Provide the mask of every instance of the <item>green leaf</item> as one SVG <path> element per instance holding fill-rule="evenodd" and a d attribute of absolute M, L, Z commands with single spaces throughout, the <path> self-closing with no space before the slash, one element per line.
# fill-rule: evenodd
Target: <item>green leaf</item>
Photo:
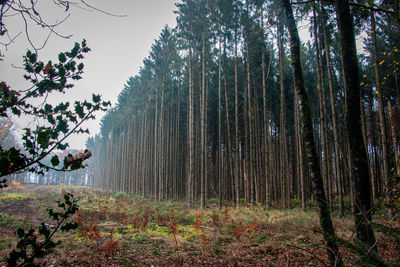
<path fill-rule="evenodd" d="M 34 53 L 30 55 L 29 58 L 30 63 L 35 63 L 37 60 L 37 55 L 38 54 Z"/>
<path fill-rule="evenodd" d="M 51 159 L 51 162 L 53 166 L 58 166 L 60 162 L 58 158 L 59 157 L 55 155 L 55 157 L 54 155 Z"/>
<path fill-rule="evenodd" d="M 93 102 L 97 103 L 100 102 L 101 98 L 100 95 L 97 95 L 93 94 L 92 97 Z"/>
<path fill-rule="evenodd" d="M 58 149 L 63 151 L 64 150 L 69 146 L 67 142 L 66 144 L 59 144 L 57 148 L 58 148 Z"/>
<path fill-rule="evenodd" d="M 71 58 L 74 58 L 78 54 L 80 47 L 78 43 L 75 43 L 75 45 L 73 49 L 68 53 L 66 53 L 67 56 Z"/>
<path fill-rule="evenodd" d="M 47 117 L 47 121 L 51 124 L 54 125 L 55 123 L 54 117 L 52 115 L 48 115 Z"/>
<path fill-rule="evenodd" d="M 37 137 L 37 141 L 41 148 L 47 148 L 49 146 L 50 140 L 50 131 L 47 129 L 40 129 L 40 130 Z"/>
<path fill-rule="evenodd" d="M 65 134 L 68 132 L 68 125 L 66 121 L 62 120 L 60 120 L 56 128 L 57 131 L 60 131 Z"/>
<path fill-rule="evenodd" d="M 34 70 L 35 73 L 40 73 L 42 70 L 44 66 L 43 62 L 39 62 L 36 66 Z"/>
<path fill-rule="evenodd" d="M 39 233 L 43 235 L 47 238 L 50 234 L 50 231 L 47 226 L 43 223 L 42 222 L 39 228 Z"/>
<path fill-rule="evenodd" d="M 44 111 L 51 112 L 52 112 L 52 106 L 50 104 L 46 104 L 44 108 L 46 110 Z"/>
<path fill-rule="evenodd" d="M 74 230 L 78 228 L 79 224 L 75 222 L 73 223 L 67 223 L 61 227 L 61 230 L 64 231 Z"/>
<path fill-rule="evenodd" d="M 17 108 L 16 107 L 12 107 L 11 109 L 13 114 L 19 116 L 21 115 L 21 111 Z"/>
<path fill-rule="evenodd" d="M 64 53 L 60 53 L 58 58 L 60 59 L 58 60 L 62 63 L 65 63 L 66 61 L 66 57 Z"/>
<path fill-rule="evenodd" d="M 85 116 L 83 107 L 79 102 L 75 102 L 75 112 L 79 117 L 80 118 L 82 119 L 84 116 L 84 114 Z"/>
<path fill-rule="evenodd" d="M 78 71 L 82 71 L 84 67 L 84 64 L 82 63 L 80 63 L 77 68 L 78 68 Z"/>
<path fill-rule="evenodd" d="M 58 74 L 60 77 L 64 77 L 66 73 L 66 72 L 64 67 L 60 67 L 58 70 Z"/>

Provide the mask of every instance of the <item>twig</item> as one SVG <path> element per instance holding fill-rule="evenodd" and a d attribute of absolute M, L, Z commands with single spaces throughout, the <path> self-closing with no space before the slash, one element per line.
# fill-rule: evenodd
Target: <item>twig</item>
<path fill-rule="evenodd" d="M 117 17 L 125 17 L 128 15 L 118 15 L 107 12 L 101 9 L 95 7 L 88 4 L 83 0 L 80 1 L 86 6 L 92 9 L 105 14 L 110 16 Z"/>

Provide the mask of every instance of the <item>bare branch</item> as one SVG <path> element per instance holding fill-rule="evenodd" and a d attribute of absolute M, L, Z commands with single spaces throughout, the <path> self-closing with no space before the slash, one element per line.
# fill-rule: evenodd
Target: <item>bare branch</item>
<path fill-rule="evenodd" d="M 116 17 L 125 17 L 128 15 L 116 15 L 105 11 L 97 8 L 88 4 L 83 0 L 80 1 L 86 6 L 94 10 L 105 14 L 108 15 Z"/>
<path fill-rule="evenodd" d="M 7 51 L 8 45 L 12 44 L 17 37 L 21 34 L 21 32 L 13 37 L 8 36 L 7 26 L 3 19 L 13 16 L 21 16 L 24 25 L 24 29 L 27 40 L 30 45 L 35 52 L 45 47 L 51 35 L 53 34 L 64 39 L 69 39 L 73 34 L 66 35 L 62 34 L 55 29 L 57 27 L 65 22 L 69 18 L 71 14 L 68 14 L 60 20 L 57 20 L 54 24 L 49 23 L 43 19 L 37 7 L 38 0 L 31 0 L 27 3 L 20 0 L 10 0 L 2 4 L 0 11 L 0 37 L 7 34 L 8 42 L 0 42 L 0 45 L 4 46 Z M 89 12 L 96 11 L 114 17 L 126 17 L 126 15 L 119 15 L 111 13 L 91 5 L 84 0 L 75 1 L 65 0 L 53 0 L 53 4 L 58 7 L 64 9 L 64 12 L 68 12 L 71 6 L 82 9 Z M 49 32 L 42 45 L 36 46 L 33 42 L 29 33 L 28 27 L 30 22 L 32 22 L 49 31 Z"/>

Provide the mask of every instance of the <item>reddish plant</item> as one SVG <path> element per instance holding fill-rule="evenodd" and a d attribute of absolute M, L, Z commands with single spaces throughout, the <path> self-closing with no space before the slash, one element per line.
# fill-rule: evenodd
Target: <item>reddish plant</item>
<path fill-rule="evenodd" d="M 246 227 L 241 225 L 237 226 L 234 226 L 232 230 L 233 231 L 233 235 L 239 240 L 244 233 L 245 233 L 246 229 Z"/>
<path fill-rule="evenodd" d="M 201 242 L 202 240 L 202 244 L 203 250 L 204 252 L 208 250 L 210 241 L 209 237 L 205 234 L 203 234 L 200 236 Z"/>
<path fill-rule="evenodd" d="M 194 226 L 194 230 L 197 232 L 201 230 L 202 221 L 201 218 L 201 214 L 197 214 L 196 216 L 195 214 L 196 221 L 195 219 Z"/>
<path fill-rule="evenodd" d="M 177 238 L 178 230 L 178 225 L 175 219 L 175 214 L 177 213 L 173 209 L 169 211 L 170 219 L 169 224 L 169 228 L 172 233 L 176 249 L 178 246 Z"/>
<path fill-rule="evenodd" d="M 223 216 L 223 219 L 225 224 L 229 221 L 230 221 L 231 218 L 229 214 L 229 210 L 227 208 L 221 212 Z"/>

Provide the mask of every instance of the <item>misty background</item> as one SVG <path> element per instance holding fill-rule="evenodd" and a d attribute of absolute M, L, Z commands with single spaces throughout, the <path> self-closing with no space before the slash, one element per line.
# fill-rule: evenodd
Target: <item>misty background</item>
<path fill-rule="evenodd" d="M 46 62 L 48 60 L 57 61 L 58 53 L 69 51 L 73 47 L 75 42 L 80 43 L 84 38 L 92 51 L 88 53 L 83 61 L 85 65 L 83 79 L 75 82 L 75 87 L 68 89 L 66 94 L 51 94 L 48 100 L 51 104 L 60 101 L 68 101 L 72 103 L 76 100 L 91 99 L 92 94 L 100 94 L 104 100 L 110 100 L 114 106 L 118 95 L 128 78 L 137 74 L 142 64 L 144 58 L 148 56 L 151 46 L 166 24 L 172 28 L 176 26 L 175 4 L 179 0 L 145 0 L 85 1 L 90 5 L 101 11 L 71 6 L 67 12 L 62 8 L 57 7 L 51 0 L 38 1 L 36 10 L 44 20 L 50 24 L 59 22 L 65 18 L 66 20 L 53 30 L 59 34 L 70 38 L 63 38 L 53 33 L 47 41 L 50 31 L 28 22 L 29 39 L 36 48 L 44 47 L 38 51 L 39 60 Z M 6 47 L 2 46 L 0 50 L 2 56 L 0 63 L 1 80 L 5 80 L 12 89 L 21 90 L 28 88 L 30 84 L 23 79 L 24 70 L 20 68 L 22 64 L 22 58 L 27 49 L 34 51 L 25 33 L 25 25 L 19 16 L 11 16 L 4 19 L 7 24 L 9 37 L 19 36 Z M 86 140 L 90 135 L 72 135 L 68 140 L 71 148 L 84 149 Z M 98 133 L 100 128 L 99 121 L 104 114 L 96 113 L 96 120 L 86 122 L 84 126 L 89 128 L 91 136 Z M 15 120 L 18 128 L 30 127 L 32 120 L 25 118 Z"/>

